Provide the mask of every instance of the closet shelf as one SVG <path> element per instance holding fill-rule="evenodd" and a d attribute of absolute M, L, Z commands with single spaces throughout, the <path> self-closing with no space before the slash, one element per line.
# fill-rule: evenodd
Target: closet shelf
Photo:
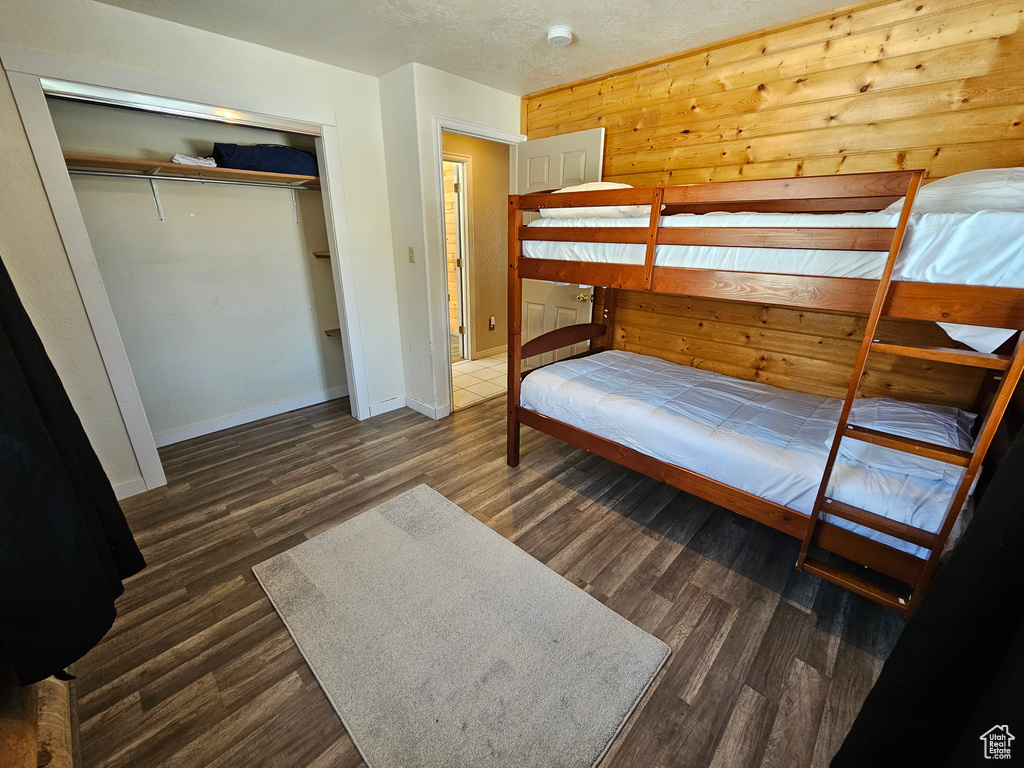
<path fill-rule="evenodd" d="M 189 180 L 202 181 L 206 180 L 239 182 L 257 185 L 263 184 L 293 187 L 297 189 L 320 189 L 319 176 L 274 173 L 215 167 L 193 166 L 168 162 L 68 153 L 64 157 L 68 170 L 105 174 L 130 174 L 158 180 L 162 177 L 181 177 Z"/>
<path fill-rule="evenodd" d="M 318 259 L 330 259 L 330 251 L 313 251 L 312 255 Z"/>
<path fill-rule="evenodd" d="M 330 329 L 325 331 L 325 333 L 328 337 L 332 337 L 336 338 L 341 339 L 341 331 L 339 327 L 335 329 Z"/>

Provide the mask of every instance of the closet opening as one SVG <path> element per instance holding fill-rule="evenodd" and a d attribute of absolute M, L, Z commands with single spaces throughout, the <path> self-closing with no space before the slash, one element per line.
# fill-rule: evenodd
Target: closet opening
<path fill-rule="evenodd" d="M 159 447 L 348 395 L 348 367 L 328 227 L 318 168 L 319 134 L 242 124 L 239 114 L 222 110 L 226 119 L 186 117 L 168 110 L 107 104 L 95 100 L 48 94 L 45 101 L 67 166 L 76 199 L 153 440 Z M 273 151 L 287 160 L 285 167 L 260 168 L 268 161 L 233 162 L 225 153 L 263 145 L 286 148 Z"/>

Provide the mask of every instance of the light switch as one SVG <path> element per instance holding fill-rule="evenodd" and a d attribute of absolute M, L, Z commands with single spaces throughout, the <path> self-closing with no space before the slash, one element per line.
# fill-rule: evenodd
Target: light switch
<path fill-rule="evenodd" d="M 415 254 L 413 246 L 409 246 L 408 251 L 408 257 L 410 263 L 415 263 Z"/>

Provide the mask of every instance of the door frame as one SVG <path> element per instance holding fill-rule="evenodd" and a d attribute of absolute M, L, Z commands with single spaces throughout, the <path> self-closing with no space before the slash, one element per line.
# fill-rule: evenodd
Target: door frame
<path fill-rule="evenodd" d="M 210 120 L 228 121 L 243 112 L 248 125 L 309 133 L 315 136 L 329 247 L 338 308 L 352 413 L 359 420 L 371 416 L 360 325 L 354 291 L 353 257 L 350 248 L 335 113 L 330 109 L 313 105 L 301 105 L 209 85 L 51 55 L 7 45 L 0 54 L 36 164 L 133 451 L 142 477 L 115 488 L 120 499 L 167 484 L 165 474 L 104 284 L 50 114 L 43 81 L 57 81 L 69 88 L 108 93 L 114 103 L 129 103 L 135 107 L 172 114 L 176 107 Z"/>
<path fill-rule="evenodd" d="M 443 158 L 444 162 L 449 162 L 462 166 L 461 179 L 464 186 L 457 194 L 459 209 L 457 215 L 459 250 L 463 264 L 457 271 L 459 296 L 457 297 L 460 316 L 466 330 L 459 344 L 464 345 L 463 360 L 472 360 L 472 344 L 470 276 L 473 251 L 472 246 L 472 208 L 470 195 L 472 171 L 472 156 L 445 152 Z"/>
<path fill-rule="evenodd" d="M 508 145 L 510 149 L 509 160 L 509 193 L 514 195 L 516 180 L 515 146 L 526 139 L 525 135 L 486 126 L 455 118 L 434 114 L 433 119 L 434 150 L 433 155 L 435 195 L 437 202 L 435 214 L 435 239 L 439 256 L 434 264 L 427 263 L 428 274 L 431 270 L 441 278 L 440 285 L 447 286 L 445 246 L 444 214 L 443 163 L 444 159 L 443 132 L 473 137 Z M 436 418 L 442 418 L 453 413 L 452 391 L 453 387 L 447 301 L 444 294 L 430 295 L 430 279 L 427 283 L 432 351 L 433 382 L 447 381 L 446 403 L 440 401 L 440 392 L 435 391 Z"/>

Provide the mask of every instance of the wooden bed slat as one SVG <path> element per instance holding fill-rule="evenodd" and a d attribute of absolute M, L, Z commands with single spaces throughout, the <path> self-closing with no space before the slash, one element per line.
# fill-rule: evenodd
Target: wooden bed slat
<path fill-rule="evenodd" d="M 663 227 L 660 232 L 658 243 L 664 245 L 717 246 L 787 249 L 841 250 L 856 251 L 887 251 L 895 230 L 888 228 L 816 228 L 812 227 L 794 228 L 726 227 L 700 228 L 677 228 Z"/>
<path fill-rule="evenodd" d="M 981 353 L 971 350 L 929 346 L 919 346 L 902 343 L 887 342 L 875 339 L 873 343 L 873 350 L 886 354 L 943 362 L 1002 371 L 1008 370 L 1012 361 L 1010 357 L 1005 355 Z"/>
<path fill-rule="evenodd" d="M 833 499 L 826 499 L 823 513 L 837 516 L 852 522 L 892 536 L 907 542 L 930 549 L 934 547 L 937 539 L 937 535 L 919 528 L 893 520 Z"/>
<path fill-rule="evenodd" d="M 651 288 L 652 292 L 832 311 L 848 314 L 865 314 L 869 311 L 878 282 L 870 279 L 788 275 L 654 266 Z M 884 310 L 885 316 L 939 322 L 953 322 L 997 328 L 1024 328 L 1024 289 L 906 282 L 894 281 Z M 522 258 L 519 262 L 519 274 L 524 278 L 638 290 L 643 290 L 644 270 L 643 265 L 632 265 Z"/>
<path fill-rule="evenodd" d="M 817 199 L 748 201 L 733 202 L 725 201 L 710 203 L 666 203 L 661 214 L 665 216 L 681 213 L 689 213 L 700 214 L 714 212 L 788 212 L 798 213 L 872 212 L 879 211 L 900 200 L 901 196 L 886 195 L 888 196 Z"/>
<path fill-rule="evenodd" d="M 968 465 L 973 455 L 971 452 L 950 448 L 940 445 L 887 433 L 853 424 L 847 424 L 844 434 L 844 438 L 849 438 L 891 449 L 964 467 Z"/>
<path fill-rule="evenodd" d="M 584 192 L 574 192 L 560 193 L 548 192 L 519 195 L 519 209 L 524 212 L 555 208 L 619 206 L 651 205 L 655 187 L 636 187 Z"/>
<path fill-rule="evenodd" d="M 828 551 L 840 554 L 844 557 L 908 585 L 917 584 L 926 565 L 926 561 L 902 551 L 826 522 L 820 522 L 814 536 L 814 544 Z"/>
<path fill-rule="evenodd" d="M 732 203 L 749 201 L 788 200 L 812 200 L 893 196 L 898 198 L 904 195 L 916 171 L 897 171 L 885 173 L 869 173 L 828 176 L 813 176 L 779 179 L 749 180 L 715 182 L 665 187 L 665 204 L 696 203 L 726 201 Z"/>
<path fill-rule="evenodd" d="M 878 586 L 863 578 L 816 559 L 808 558 L 803 565 L 805 570 L 826 579 L 862 596 L 902 612 L 905 608 L 906 601 L 890 591 Z"/>
<path fill-rule="evenodd" d="M 864 279 L 817 277 L 665 267 L 655 267 L 652 290 L 656 292 L 722 299 L 753 303 L 829 310 L 854 314 L 863 314 L 869 310 L 878 282 Z"/>
<path fill-rule="evenodd" d="M 593 323 L 587 324 L 577 324 L 556 329 L 525 342 L 522 346 L 522 358 L 528 358 L 578 343 L 604 336 L 607 330 L 605 324 Z"/>
<path fill-rule="evenodd" d="M 645 270 L 643 265 L 602 264 L 598 263 L 523 258 L 518 261 L 518 274 L 520 278 L 542 280 L 554 282 L 571 283 L 608 287 L 640 290 L 644 288 Z"/>
<path fill-rule="evenodd" d="M 953 322 L 991 327 L 1020 329 L 1024 327 L 1024 289 L 926 283 L 894 282 L 884 312 L 888 316 L 942 322 Z"/>
<path fill-rule="evenodd" d="M 520 241 L 587 242 L 624 243 L 643 244 L 647 242 L 648 229 L 643 227 L 534 227 L 525 226 L 520 228 Z"/>

